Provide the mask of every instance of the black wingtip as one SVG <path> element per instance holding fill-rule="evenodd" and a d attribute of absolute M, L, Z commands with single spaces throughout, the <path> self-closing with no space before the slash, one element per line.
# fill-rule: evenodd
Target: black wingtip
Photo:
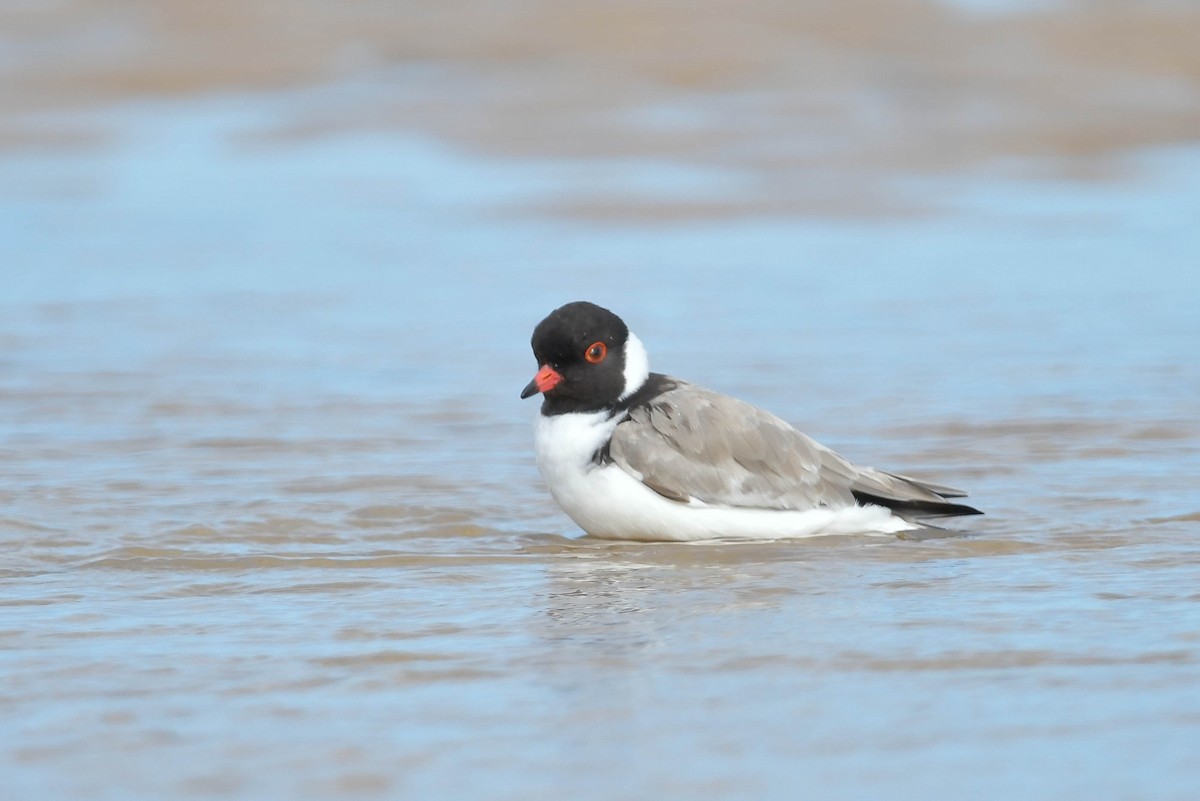
<path fill-rule="evenodd" d="M 910 517 L 918 519 L 944 517 L 955 517 L 985 514 L 982 511 L 965 504 L 920 500 L 901 500 L 874 495 L 854 490 L 853 495 L 860 504 L 868 504 L 886 507 L 902 517 Z"/>

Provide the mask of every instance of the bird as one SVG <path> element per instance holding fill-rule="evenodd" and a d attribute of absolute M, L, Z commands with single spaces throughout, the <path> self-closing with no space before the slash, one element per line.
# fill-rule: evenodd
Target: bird
<path fill-rule="evenodd" d="M 555 309 L 536 326 L 530 340 L 538 371 L 519 396 L 525 399 L 540 393 L 543 401 L 535 424 L 536 463 L 555 501 L 586 534 L 599 539 L 646 541 L 786 540 L 831 535 L 891 535 L 934 527 L 930 519 L 983 514 L 973 507 L 950 500 L 967 496 L 960 490 L 895 473 L 856 466 L 777 417 L 746 402 L 649 369 L 647 349 L 617 314 L 592 302 L 578 300 Z"/>

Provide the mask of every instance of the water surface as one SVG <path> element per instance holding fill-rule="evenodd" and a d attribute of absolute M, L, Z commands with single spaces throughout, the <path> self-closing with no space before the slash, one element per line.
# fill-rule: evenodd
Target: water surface
<path fill-rule="evenodd" d="M 783 13 L 750 5 L 737 18 L 656 6 L 600 12 L 527 4 L 374 17 L 313 3 L 281 28 L 270 10 L 135 3 L 57 7 L 40 23 L 10 8 L 0 66 L 12 78 L 0 158 L 0 784 L 8 798 L 867 798 L 1193 799 L 1200 781 L 1200 422 L 1197 61 L 1178 41 L 1193 12 L 1170 5 L 889 4 L 891 25 L 873 27 L 832 11 Z M 654 367 L 763 405 L 854 460 L 962 486 L 986 513 L 957 536 L 915 540 L 845 539 L 712 546 L 609 543 L 582 538 L 551 501 L 532 465 L 529 332 L 551 307 L 582 297 L 618 310 L 648 346 Z M 1102 46 L 1123 29 L 1128 47 Z"/>

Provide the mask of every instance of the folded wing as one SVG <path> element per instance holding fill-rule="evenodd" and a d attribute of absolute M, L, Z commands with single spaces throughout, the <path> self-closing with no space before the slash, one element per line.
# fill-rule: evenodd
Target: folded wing
<path fill-rule="evenodd" d="M 615 428 L 607 457 L 662 496 L 681 502 L 737 507 L 795 510 L 869 503 L 889 507 L 897 514 L 912 519 L 980 513 L 969 506 L 947 502 L 947 498 L 963 496 L 960 491 L 903 476 L 855 466 L 776 417 L 746 403 L 679 381 L 672 388 L 631 408 L 626 419 Z"/>

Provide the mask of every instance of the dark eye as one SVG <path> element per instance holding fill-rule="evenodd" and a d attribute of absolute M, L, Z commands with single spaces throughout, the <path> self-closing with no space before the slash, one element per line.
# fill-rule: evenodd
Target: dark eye
<path fill-rule="evenodd" d="M 585 352 L 584 357 L 586 361 L 593 364 L 597 364 L 603 361 L 607 354 L 607 347 L 603 342 L 597 341 L 590 345 Z"/>

